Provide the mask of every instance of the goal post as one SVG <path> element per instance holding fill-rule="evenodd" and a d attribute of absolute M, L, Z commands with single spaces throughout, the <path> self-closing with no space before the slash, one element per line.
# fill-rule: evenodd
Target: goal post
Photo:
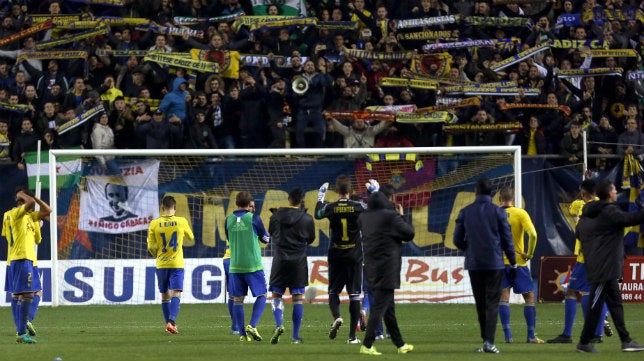
<path fill-rule="evenodd" d="M 279 149 L 199 150 L 178 149 L 166 150 L 123 149 L 113 150 L 49 150 L 49 174 L 77 173 L 73 183 L 58 176 L 49 177 L 51 216 L 51 305 L 108 304 L 141 304 L 158 302 L 153 260 L 146 250 L 147 224 L 159 215 L 160 198 L 171 193 L 177 200 L 177 214 L 186 217 L 193 226 L 196 241 L 184 244 L 186 267 L 183 303 L 224 302 L 223 268 L 221 258 L 225 249 L 224 219 L 235 209 L 234 198 L 238 191 L 249 191 L 255 199 L 258 211 L 267 229 L 272 208 L 288 205 L 287 192 L 298 185 L 306 192 L 305 206 L 311 214 L 316 204 L 318 187 L 325 182 L 331 183 L 326 201 L 338 199 L 333 189 L 336 177 L 342 173 L 351 177 L 355 198 L 366 200 L 367 194 L 364 182 L 373 177 L 383 184 L 391 184 L 396 190 L 395 201 L 402 203 L 416 229 L 416 238 L 404 248 L 401 292 L 397 292 L 397 302 L 474 302 L 462 268 L 462 255 L 452 243 L 454 220 L 460 209 L 473 201 L 475 180 L 482 177 L 490 178 L 496 190 L 506 186 L 513 186 L 517 195 L 521 194 L 521 149 L 517 146 L 484 147 Z M 328 220 L 316 220 L 317 239 L 308 249 L 310 286 L 318 288 L 317 302 L 326 302 L 326 254 L 328 247 Z M 271 245 L 263 249 L 265 267 L 268 279 L 271 262 Z M 515 206 L 521 207 L 521 197 L 517 196 Z"/>

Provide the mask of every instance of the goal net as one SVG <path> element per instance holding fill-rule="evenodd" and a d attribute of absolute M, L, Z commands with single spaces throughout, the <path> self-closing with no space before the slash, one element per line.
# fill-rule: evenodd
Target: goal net
<path fill-rule="evenodd" d="M 267 228 L 272 208 L 288 205 L 287 194 L 291 188 L 300 187 L 306 191 L 305 206 L 311 214 L 316 206 L 318 189 L 324 181 L 331 184 L 325 200 L 332 201 L 339 197 L 333 190 L 336 177 L 342 174 L 350 176 L 353 181 L 353 197 L 365 200 L 368 194 L 364 184 L 371 178 L 394 187 L 396 201 L 402 204 L 416 230 L 415 240 L 403 246 L 402 288 L 396 295 L 399 302 L 473 302 L 462 255 L 453 244 L 454 221 L 460 209 L 474 200 L 474 182 L 482 176 L 491 179 L 496 189 L 512 185 L 520 195 L 520 151 L 518 147 L 453 147 L 443 148 L 225 150 L 50 150 L 50 174 L 77 174 L 77 182 L 62 182 L 58 177 L 50 177 L 52 216 L 51 239 L 52 245 L 52 305 L 95 304 L 142 304 L 159 302 L 154 263 L 145 246 L 149 222 L 159 216 L 160 198 L 172 194 L 177 200 L 177 214 L 187 218 L 195 235 L 195 241 L 183 243 L 186 262 L 183 302 L 224 302 L 226 298 L 222 260 L 225 250 L 225 217 L 235 209 L 235 197 L 238 191 L 249 191 L 254 197 L 256 208 Z M 318 288 L 315 302 L 326 302 L 327 272 L 328 220 L 315 220 L 317 239 L 308 249 L 310 286 Z M 265 271 L 268 279 L 271 263 L 271 245 L 263 246 Z M 68 159 L 82 159 L 79 166 Z"/>

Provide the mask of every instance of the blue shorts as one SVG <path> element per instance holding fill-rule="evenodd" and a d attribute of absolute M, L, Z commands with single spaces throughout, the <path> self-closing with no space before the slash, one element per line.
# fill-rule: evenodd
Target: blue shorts
<path fill-rule="evenodd" d="M 12 280 L 11 289 L 13 294 L 29 293 L 39 291 L 41 287 L 40 281 L 37 273 L 34 269 L 33 262 L 30 260 L 12 260 L 10 265 L 11 271 L 10 269 Z"/>
<path fill-rule="evenodd" d="M 265 276 L 263 270 L 259 270 L 251 273 L 230 273 L 231 293 L 232 297 L 239 297 L 246 296 L 248 292 L 249 288 L 252 295 L 255 297 L 266 294 L 267 292 Z"/>
<path fill-rule="evenodd" d="M 584 293 L 590 293 L 590 286 L 587 281 L 587 273 L 585 264 L 577 262 L 572 269 L 570 278 L 567 290 L 571 290 Z"/>
<path fill-rule="evenodd" d="M 41 274 L 37 266 L 33 266 L 34 273 L 35 277 L 33 278 L 33 282 L 35 283 L 34 287 L 39 291 L 43 291 L 42 290 Z"/>
<path fill-rule="evenodd" d="M 275 293 L 282 295 L 284 295 L 286 290 L 286 287 L 269 286 L 269 291 Z M 301 295 L 305 293 L 305 288 L 303 287 L 301 288 L 289 288 L 290 294 L 293 295 Z"/>
<path fill-rule="evenodd" d="M 534 290 L 532 279 L 529 268 L 526 266 L 518 266 L 516 270 L 516 276 L 513 282 L 511 282 L 510 277 L 510 271 L 513 267 L 506 265 L 503 273 L 502 288 L 505 289 L 509 287 L 513 288 L 513 293 L 518 294 L 523 294 Z"/>
<path fill-rule="evenodd" d="M 158 288 L 160 293 L 165 293 L 170 290 L 183 291 L 184 272 L 184 268 L 162 268 L 160 269 L 156 269 L 157 280 L 158 284 Z"/>
<path fill-rule="evenodd" d="M 12 285 L 13 279 L 10 265 L 7 265 L 6 269 L 5 280 L 5 286 L 4 288 L 5 292 L 13 293 L 12 292 Z"/>
<path fill-rule="evenodd" d="M 230 258 L 228 258 L 223 260 L 223 264 L 225 275 L 226 289 L 228 294 L 231 295 L 232 290 L 231 287 L 230 275 L 229 271 L 230 265 Z"/>

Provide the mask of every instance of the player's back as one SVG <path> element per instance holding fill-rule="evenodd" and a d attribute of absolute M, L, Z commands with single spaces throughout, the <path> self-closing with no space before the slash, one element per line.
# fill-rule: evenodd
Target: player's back
<path fill-rule="evenodd" d="M 261 248 L 259 245 L 259 238 L 254 228 L 254 214 L 246 211 L 236 211 L 226 218 L 226 231 L 228 238 L 230 253 L 230 273 L 249 273 L 258 271 L 263 269 L 261 253 Z"/>
<path fill-rule="evenodd" d="M 523 251 L 523 247 L 525 234 L 529 227 L 534 228 L 531 220 L 527 212 L 521 208 L 513 207 L 504 208 L 508 214 L 508 221 L 510 225 L 512 233 L 515 249 Z M 516 246 L 520 246 L 520 248 Z"/>
<path fill-rule="evenodd" d="M 151 222 L 148 242 L 155 242 L 157 251 L 156 258 L 156 264 L 157 268 L 184 268 L 183 247 L 184 236 L 190 239 L 195 238 L 186 219 L 178 216 L 164 215 Z"/>
<path fill-rule="evenodd" d="M 331 243 L 330 247 L 340 249 L 351 249 L 360 246 L 361 241 L 360 232 L 357 221 L 360 214 L 366 209 L 366 205 L 362 202 L 348 199 L 341 199 L 331 203 L 326 203 L 316 211 L 316 218 L 328 218 L 330 225 L 329 236 Z"/>

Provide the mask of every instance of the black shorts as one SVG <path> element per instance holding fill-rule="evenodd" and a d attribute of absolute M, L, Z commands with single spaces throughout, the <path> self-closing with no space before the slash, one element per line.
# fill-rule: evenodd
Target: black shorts
<path fill-rule="evenodd" d="M 328 258 L 328 267 L 329 283 L 328 290 L 329 294 L 340 294 L 345 286 L 348 294 L 360 294 L 362 289 L 362 261 L 361 257 L 356 259 L 355 255 L 349 255 L 349 257 L 342 257 L 337 255 L 338 252 L 332 252 L 337 254 L 336 255 L 330 254 Z"/>

